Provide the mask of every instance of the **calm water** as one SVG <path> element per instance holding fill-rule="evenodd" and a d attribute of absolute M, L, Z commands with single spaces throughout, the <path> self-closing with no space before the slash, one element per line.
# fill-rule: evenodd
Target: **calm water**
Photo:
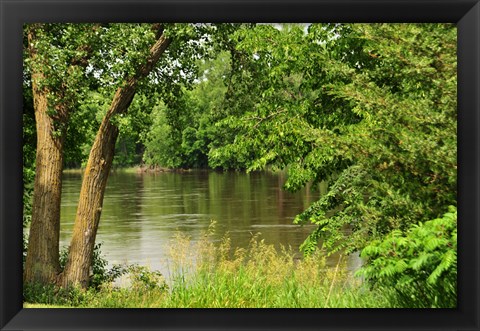
<path fill-rule="evenodd" d="M 293 218 L 319 197 L 319 190 L 312 191 L 308 188 L 292 194 L 281 189 L 286 177 L 282 174 L 263 173 L 252 173 L 192 171 L 183 173 L 170 173 L 141 174 L 118 172 L 111 174 L 107 185 L 101 219 L 96 242 L 102 242 L 102 252 L 110 263 L 138 263 L 166 273 L 167 248 L 174 235 L 179 231 L 188 234 L 194 241 L 199 239 L 212 220 L 216 221 L 216 240 L 220 239 L 228 231 L 233 247 L 247 247 L 252 235 L 258 233 L 269 244 L 291 246 L 296 250 L 313 228 L 309 226 L 292 225 Z M 62 200 L 60 246 L 69 246 L 82 178 L 81 174 L 64 174 Z M 330 263 L 335 264 L 338 258 L 332 257 Z M 355 267 L 356 262 L 352 259 L 351 268 Z"/>

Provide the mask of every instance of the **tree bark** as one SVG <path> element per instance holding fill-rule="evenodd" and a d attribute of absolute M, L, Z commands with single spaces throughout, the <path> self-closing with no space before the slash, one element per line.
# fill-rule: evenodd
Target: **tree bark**
<path fill-rule="evenodd" d="M 27 254 L 24 275 L 24 283 L 30 283 L 37 282 L 45 284 L 50 283 L 55 280 L 60 271 L 59 256 L 60 204 L 61 200 L 64 132 L 55 132 L 55 125 L 65 117 L 61 116 L 55 120 L 48 114 L 48 90 L 41 86 L 44 77 L 41 70 L 32 65 L 32 86 L 37 135 L 36 168 L 33 197 L 32 213 Z M 28 34 L 29 49 L 31 61 L 37 61 L 36 51 L 33 46 L 35 37 L 35 32 L 33 27 Z M 66 113 L 64 109 L 55 109 L 59 115 Z"/>
<path fill-rule="evenodd" d="M 115 145 L 118 135 L 118 128 L 112 122 L 113 117 L 126 112 L 135 94 L 138 82 L 149 74 L 163 53 L 170 43 L 170 39 L 165 37 L 162 27 L 158 25 L 157 40 L 151 48 L 146 63 L 138 68 L 134 76 L 126 80 L 122 87 L 118 88 L 114 96 L 110 107 L 103 119 L 90 152 L 83 179 L 68 258 L 64 271 L 60 276 L 58 282 L 62 287 L 77 286 L 84 288 L 88 287 L 90 265 L 91 267 L 95 240 L 102 210 L 104 194 L 113 159 Z"/>

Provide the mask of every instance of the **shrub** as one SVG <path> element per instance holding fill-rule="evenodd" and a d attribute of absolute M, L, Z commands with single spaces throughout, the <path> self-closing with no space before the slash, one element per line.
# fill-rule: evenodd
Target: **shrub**
<path fill-rule="evenodd" d="M 165 279 L 160 271 L 151 270 L 147 267 L 138 265 L 133 265 L 128 268 L 128 272 L 131 282 L 132 282 L 130 287 L 134 290 L 142 292 L 143 291 L 150 291 L 155 289 L 164 290 L 168 289 Z"/>
<path fill-rule="evenodd" d="M 94 248 L 92 263 L 92 274 L 89 281 L 89 288 L 96 290 L 103 284 L 112 282 L 128 272 L 129 268 L 128 266 L 121 265 L 115 264 L 109 270 L 107 267 L 109 262 L 102 256 L 101 249 L 101 243 L 97 243 Z M 63 270 L 67 261 L 68 255 L 68 247 L 64 247 L 60 253 L 60 265 Z"/>
<path fill-rule="evenodd" d="M 24 296 L 23 301 L 29 303 L 53 305 L 77 307 L 85 304 L 90 301 L 93 296 L 93 290 L 84 291 L 78 287 L 71 287 L 67 289 L 59 287 L 54 284 L 43 285 L 38 283 L 30 283 L 24 284 L 23 295 Z"/>
<path fill-rule="evenodd" d="M 101 254 L 101 243 L 95 245 L 94 249 L 92 267 L 93 274 L 90 279 L 89 288 L 85 291 L 78 287 L 71 287 L 67 289 L 59 287 L 54 284 L 43 285 L 38 283 L 24 284 L 23 293 L 23 301 L 31 303 L 54 305 L 71 306 L 76 307 L 84 305 L 91 301 L 94 295 L 100 291 L 102 285 L 112 282 L 122 275 L 129 271 L 129 267 L 121 265 L 114 265 L 109 269 L 107 269 L 108 262 Z M 68 247 L 64 247 L 60 253 L 60 265 L 63 269 L 67 261 L 68 253 Z"/>
<path fill-rule="evenodd" d="M 374 287 L 388 292 L 394 305 L 400 307 L 419 308 L 436 307 L 440 308 L 456 307 L 457 299 L 457 212 L 455 207 L 450 206 L 448 213 L 439 218 L 412 226 L 405 234 L 398 230 L 394 230 L 383 240 L 375 240 L 363 249 L 361 257 L 367 259 L 366 264 L 356 274 L 362 276 Z"/>

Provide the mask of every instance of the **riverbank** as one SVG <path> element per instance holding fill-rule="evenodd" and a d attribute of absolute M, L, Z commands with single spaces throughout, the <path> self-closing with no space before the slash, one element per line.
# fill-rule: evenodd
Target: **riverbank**
<path fill-rule="evenodd" d="M 244 287 L 247 282 L 239 281 L 232 287 L 233 278 L 229 280 L 221 276 L 219 281 L 190 288 L 184 287 L 178 288 L 172 293 L 156 289 L 146 291 L 132 288 L 128 289 L 104 289 L 97 293 L 87 292 L 81 295 L 77 294 L 75 298 L 76 304 L 65 303 L 61 305 L 57 304 L 40 304 L 24 303 L 24 308 L 159 308 L 390 308 L 391 306 L 385 296 L 377 292 L 370 291 L 366 288 L 353 285 L 337 285 L 331 291 L 329 286 L 314 288 L 306 287 L 291 281 L 286 281 L 283 287 L 260 286 L 259 281 Z M 244 279 L 249 282 L 252 279 Z"/>
<path fill-rule="evenodd" d="M 201 171 L 208 172 L 210 171 L 225 172 L 225 170 L 217 170 L 209 168 L 170 168 L 158 166 L 151 166 L 142 164 L 144 165 L 129 166 L 127 167 L 112 167 L 111 172 L 137 173 L 141 174 L 142 173 L 186 173 L 194 171 Z M 68 168 L 63 170 L 63 172 L 69 174 L 83 174 L 85 168 Z M 281 172 L 281 170 L 272 170 L 271 168 L 267 167 L 266 171 L 272 172 L 274 173 Z M 237 172 L 240 170 L 229 170 Z"/>
<path fill-rule="evenodd" d="M 213 243 L 208 238 L 208 234 L 199 242 L 192 242 L 186 235 L 178 234 L 170 250 L 169 282 L 159 273 L 143 267 L 133 268 L 129 276 L 130 282 L 128 287 L 115 287 L 111 284 L 104 284 L 97 290 L 61 292 L 55 291 L 34 295 L 30 291 L 25 308 L 37 308 L 33 301 L 53 307 L 65 306 L 83 308 L 250 308 L 356 308 L 390 307 L 387 298 L 381 293 L 373 291 L 347 271 L 341 261 L 335 268 L 327 268 L 324 255 L 319 254 L 299 260 L 291 249 L 278 250 L 255 237 L 247 249 L 233 249 L 227 236 L 221 242 Z"/>

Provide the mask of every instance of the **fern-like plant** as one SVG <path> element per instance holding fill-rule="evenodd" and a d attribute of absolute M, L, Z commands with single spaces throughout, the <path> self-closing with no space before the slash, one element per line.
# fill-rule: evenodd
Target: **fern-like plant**
<path fill-rule="evenodd" d="M 391 295 L 392 303 L 397 307 L 420 308 L 451 308 L 456 307 L 457 301 L 457 209 L 450 205 L 448 213 L 439 218 L 412 226 L 406 233 L 396 230 L 392 231 L 384 240 L 375 240 L 363 249 L 361 257 L 366 259 L 366 263 L 356 274 L 365 278 L 373 287 L 384 291 Z"/>

